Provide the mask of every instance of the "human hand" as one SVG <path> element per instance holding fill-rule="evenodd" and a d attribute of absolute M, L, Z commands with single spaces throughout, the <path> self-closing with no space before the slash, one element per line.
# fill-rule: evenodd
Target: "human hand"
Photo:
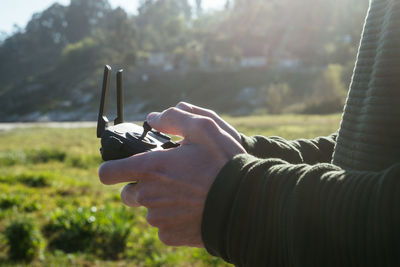
<path fill-rule="evenodd" d="M 125 204 L 133 207 L 140 206 L 145 206 L 148 210 L 146 219 L 150 225 L 157 227 L 160 240 L 167 245 L 176 246 L 186 246 L 203 247 L 201 236 L 201 225 L 203 210 L 206 198 L 212 184 L 221 168 L 234 156 L 245 152 L 244 148 L 229 134 L 210 118 L 187 112 L 177 108 L 171 108 L 161 113 L 153 113 L 148 116 L 148 123 L 154 128 L 165 133 L 176 135 L 183 137 L 180 147 L 167 150 L 149 152 L 136 155 L 122 160 L 110 161 L 103 163 L 98 171 L 101 182 L 107 185 L 128 182 L 138 182 L 134 184 L 129 184 L 122 189 L 121 198 Z"/>
<path fill-rule="evenodd" d="M 184 102 L 180 102 L 175 106 L 178 108 L 185 111 L 190 113 L 199 115 L 210 118 L 215 121 L 216 124 L 225 131 L 232 136 L 235 140 L 241 144 L 241 137 L 238 131 L 234 128 L 228 123 L 220 117 L 217 113 L 212 110 L 199 107 L 189 103 Z"/>

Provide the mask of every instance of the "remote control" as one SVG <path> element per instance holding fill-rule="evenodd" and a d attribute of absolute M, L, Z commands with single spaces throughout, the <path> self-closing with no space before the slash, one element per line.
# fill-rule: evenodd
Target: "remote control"
<path fill-rule="evenodd" d="M 115 160 L 125 158 L 137 154 L 150 151 L 173 148 L 179 146 L 179 144 L 172 141 L 169 136 L 160 132 L 156 131 L 145 121 L 142 127 L 132 123 L 124 123 L 123 104 L 122 74 L 124 70 L 118 70 L 117 75 L 117 117 L 114 121 L 114 125 L 110 126 L 107 118 L 104 114 L 106 109 L 109 84 L 110 84 L 111 66 L 105 65 L 102 90 L 97 126 L 97 137 L 101 139 L 101 147 L 100 151 L 104 161 Z"/>

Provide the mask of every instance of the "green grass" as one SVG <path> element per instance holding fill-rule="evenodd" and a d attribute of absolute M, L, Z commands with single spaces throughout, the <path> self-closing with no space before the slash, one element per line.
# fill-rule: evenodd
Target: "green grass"
<path fill-rule="evenodd" d="M 275 116 L 267 115 L 243 117 L 225 117 L 235 128 L 247 135 L 279 136 L 289 139 L 304 138 L 312 138 L 319 136 L 328 135 L 338 130 L 341 118 L 339 114 L 332 115 L 326 115 L 322 116 L 318 115 L 287 115 Z"/>
<path fill-rule="evenodd" d="M 31 128 L 0 132 L 0 266 L 129 266 L 226 266 L 224 262 L 207 254 L 204 249 L 178 248 L 165 247 L 157 238 L 157 230 L 147 226 L 145 219 L 146 209 L 130 209 L 123 206 L 119 198 L 121 185 L 107 187 L 98 182 L 97 169 L 101 161 L 99 154 L 99 141 L 95 136 L 95 129 L 65 129 Z M 288 139 L 301 138 L 311 138 L 317 136 L 330 134 L 339 128 L 340 115 L 318 116 L 284 115 L 277 116 L 225 117 L 239 131 L 249 135 L 260 134 L 265 136 L 278 135 Z M 31 263 L 12 262 L 8 257 L 10 246 L 4 233 L 10 222 L 21 221 L 27 218 L 40 228 L 41 240 L 40 251 Z"/>

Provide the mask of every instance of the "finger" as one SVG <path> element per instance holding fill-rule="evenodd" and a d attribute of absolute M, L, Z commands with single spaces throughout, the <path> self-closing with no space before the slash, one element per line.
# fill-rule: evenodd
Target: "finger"
<path fill-rule="evenodd" d="M 184 102 L 179 102 L 176 106 L 177 108 L 185 111 L 191 113 L 207 117 L 211 118 L 215 120 L 219 118 L 219 116 L 213 111 L 209 109 L 201 108 L 203 107 L 196 106 L 192 104 Z"/>
<path fill-rule="evenodd" d="M 172 156 L 164 155 L 168 152 L 171 153 L 174 151 L 155 151 L 138 154 L 128 158 L 123 159 L 104 162 L 99 169 L 99 177 L 101 182 L 106 185 L 110 185 L 119 183 L 139 181 L 151 179 L 157 171 L 161 171 L 167 159 Z"/>
<path fill-rule="evenodd" d="M 196 140 L 202 139 L 206 135 L 215 135 L 218 129 L 218 125 L 210 118 L 190 113 L 180 109 L 174 107 L 166 110 L 160 113 L 152 113 L 148 115 L 147 120 L 150 125 L 154 128 L 165 133 L 185 137 L 185 139 Z"/>
<path fill-rule="evenodd" d="M 176 105 L 177 109 L 178 108 L 185 111 L 190 113 L 208 117 L 214 120 L 217 124 L 220 127 L 233 137 L 240 143 L 241 143 L 241 137 L 239 133 L 229 124 L 221 118 L 218 114 L 211 110 L 196 106 L 192 104 L 184 102 L 181 102 Z"/>
<path fill-rule="evenodd" d="M 147 208 L 155 209 L 156 208 L 160 210 L 166 208 L 176 207 L 179 203 L 183 203 L 192 210 L 198 207 L 198 203 L 191 202 L 188 200 L 188 196 L 176 197 L 180 193 L 175 193 L 174 188 L 171 188 L 168 184 L 157 181 L 150 182 L 131 183 L 125 186 L 121 192 L 121 198 L 122 202 L 128 206 L 133 207 L 143 206 Z"/>
<path fill-rule="evenodd" d="M 137 201 L 138 186 L 140 186 L 136 183 L 131 183 L 127 185 L 126 185 L 121 192 L 121 199 L 124 204 L 131 207 L 139 207 L 140 205 Z"/>

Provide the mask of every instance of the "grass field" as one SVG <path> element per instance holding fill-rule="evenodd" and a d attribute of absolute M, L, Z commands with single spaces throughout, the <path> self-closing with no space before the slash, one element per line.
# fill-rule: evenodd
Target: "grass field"
<path fill-rule="evenodd" d="M 95 138 L 95 129 L 67 129 L 29 128 L 0 132 L 0 266 L 7 266 L 137 266 L 226 266 L 224 262 L 208 255 L 203 249 L 173 248 L 164 246 L 157 238 L 157 230 L 147 226 L 145 219 L 146 210 L 142 208 L 138 209 L 130 209 L 123 206 L 119 198 L 121 186 L 105 187 L 98 182 L 97 169 L 101 161 L 99 154 L 99 140 Z M 284 115 L 282 116 L 259 116 L 232 118 L 225 118 L 240 131 L 248 135 L 260 134 L 265 136 L 278 135 L 288 139 L 300 138 L 310 138 L 321 135 L 328 135 L 339 128 L 340 115 L 318 116 Z M 33 247 L 24 254 L 10 254 L 11 246 L 20 245 L 25 238 L 27 246 Z M 25 257 L 33 262 L 19 262 L 9 258 L 17 258 Z M 21 237 L 20 228 L 25 230 L 27 237 Z M 17 246 L 17 252 L 25 250 Z M 14 227 L 19 230 L 13 232 Z"/>

